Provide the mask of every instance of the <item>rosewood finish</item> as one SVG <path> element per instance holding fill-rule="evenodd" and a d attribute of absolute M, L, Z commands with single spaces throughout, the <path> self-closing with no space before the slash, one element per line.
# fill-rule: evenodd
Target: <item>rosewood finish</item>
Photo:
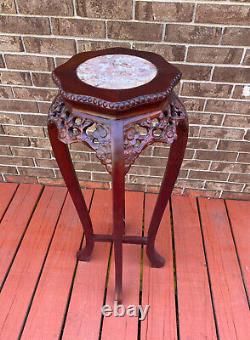
<path fill-rule="evenodd" d="M 79 53 L 53 72 L 53 78 L 59 87 L 59 93 L 50 107 L 48 118 L 48 126 L 49 136 L 55 157 L 75 206 L 82 224 L 85 236 L 85 247 L 76 254 L 79 260 L 86 261 L 90 259 L 95 241 L 102 241 L 113 242 L 115 261 L 115 299 L 122 301 L 122 243 L 146 244 L 146 251 L 152 267 L 160 267 L 164 265 L 164 260 L 155 248 L 155 241 L 158 229 L 166 206 L 170 197 L 182 163 L 188 136 L 188 125 L 187 114 L 183 105 L 173 90 L 181 75 L 179 71 L 158 55 L 149 52 L 137 51 L 121 48 L 114 48 L 92 52 Z M 147 236 L 143 237 L 125 235 L 125 176 L 136 159 L 143 149 L 155 142 L 171 144 L 169 156 L 157 201 L 153 213 Z M 112 176 L 113 200 L 113 235 L 94 234 L 90 217 L 80 188 L 67 145 L 75 142 L 83 142 L 96 152 L 96 156 Z M 127 89 L 106 89 L 92 86 L 82 81 L 77 75 L 77 68 L 87 60 L 100 56 L 117 55 L 127 56 L 128 63 L 117 64 L 126 77 L 126 68 L 129 68 L 129 56 L 136 56 L 152 63 L 157 69 L 157 73 L 154 79 L 140 86 Z"/>

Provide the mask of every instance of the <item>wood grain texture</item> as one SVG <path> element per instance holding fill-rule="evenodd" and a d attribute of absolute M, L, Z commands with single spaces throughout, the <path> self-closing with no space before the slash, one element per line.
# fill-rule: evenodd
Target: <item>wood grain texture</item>
<path fill-rule="evenodd" d="M 3 215 L 5 212 L 16 190 L 18 185 L 14 183 L 0 183 L 0 220 L 2 219 Z"/>
<path fill-rule="evenodd" d="M 250 201 L 239 201 L 227 200 L 226 203 L 234 237 L 239 259 L 248 296 L 249 300 L 250 292 Z"/>
<path fill-rule="evenodd" d="M 221 340 L 240 340 L 248 340 L 250 332 L 250 317 L 246 295 L 232 237 L 225 207 L 223 200 L 211 200 L 200 198 L 199 203 L 207 257 L 216 317 L 218 326 L 218 332 Z"/>
<path fill-rule="evenodd" d="M 139 305 L 140 276 L 140 268 L 141 248 L 139 245 L 123 244 L 123 299 L 122 303 L 125 307 L 131 304 Z M 102 340 L 109 340 L 111 334 L 114 339 L 119 339 L 122 333 L 122 339 L 137 339 L 138 321 L 138 317 L 129 317 L 126 315 L 123 317 L 115 317 L 113 315 L 109 317 L 104 317 L 102 332 Z M 125 231 L 126 235 L 134 235 L 141 236 L 142 232 L 143 208 L 143 202 L 144 194 L 139 192 L 126 192 L 125 202 L 126 212 L 126 229 Z M 115 280 L 114 269 L 114 257 L 112 253 L 111 266 L 107 290 L 106 304 L 113 306 L 114 302 L 114 284 Z"/>
<path fill-rule="evenodd" d="M 63 321 L 75 268 L 77 261 L 76 254 L 80 247 L 82 236 L 82 227 L 69 193 L 68 194 L 54 235 L 44 267 L 27 320 L 21 339 L 58 339 Z M 84 193 L 86 204 L 89 205 L 91 200 L 92 192 L 90 189 Z"/>
<path fill-rule="evenodd" d="M 43 187 L 39 185 L 21 184 L 18 188 L 15 195 L 8 208 L 8 209 L 3 218 L 0 225 L 0 287 L 2 284 L 5 276 L 12 261 L 18 246 L 26 229 L 28 222 L 39 197 L 39 195 Z"/>
<path fill-rule="evenodd" d="M 29 227 L 23 239 L 10 272 L 2 289 L 0 297 L 0 339 L 17 339 L 19 334 L 35 289 L 36 285 L 52 236 L 65 198 L 66 192 L 66 188 L 59 188 L 47 187 L 44 191 L 29 225 Z"/>
<path fill-rule="evenodd" d="M 66 322 L 62 338 L 66 340 L 77 339 L 83 339 L 94 340 L 98 339 L 101 320 L 101 308 L 103 304 L 105 286 L 109 255 L 111 245 L 108 243 L 96 243 L 93 252 L 90 262 L 79 262 L 74 282 L 72 294 L 66 320 Z M 112 233 L 112 196 L 110 191 L 102 190 L 95 190 L 90 213 L 95 233 Z"/>
<path fill-rule="evenodd" d="M 178 301 L 179 327 L 180 337 L 184 339 L 202 339 L 206 338 L 210 340 L 217 338 L 211 298 L 205 257 L 203 247 L 202 238 L 198 213 L 196 199 L 192 197 L 173 196 L 172 203 L 175 248 Z"/>
<path fill-rule="evenodd" d="M 177 339 L 176 320 L 175 294 L 174 281 L 173 264 L 172 241 L 169 207 L 167 207 L 158 231 L 156 242 L 156 247 L 166 260 L 164 267 L 160 268 L 151 268 L 144 249 L 143 273 L 142 290 L 142 304 L 145 308 L 146 303 L 150 305 L 150 307 L 147 319 L 141 322 L 141 340 L 162 340 L 169 339 L 173 340 Z M 149 225 L 153 209 L 156 201 L 157 195 L 147 194 L 145 202 L 145 210 L 144 235 L 146 235 L 148 230 Z"/>

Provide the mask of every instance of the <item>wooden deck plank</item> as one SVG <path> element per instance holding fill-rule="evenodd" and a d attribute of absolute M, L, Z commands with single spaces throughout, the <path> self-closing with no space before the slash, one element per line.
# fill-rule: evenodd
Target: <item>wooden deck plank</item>
<path fill-rule="evenodd" d="M 209 283 L 203 246 L 198 213 L 196 199 L 192 197 L 173 196 L 172 203 L 175 249 L 178 301 L 179 331 L 181 339 L 217 339 L 215 323 L 213 314 L 213 310 L 209 286 Z"/>
<path fill-rule="evenodd" d="M 127 306 L 132 304 L 137 305 L 139 304 L 140 278 L 140 269 L 141 249 L 141 245 L 123 244 L 123 296 L 122 305 Z M 104 317 L 103 321 L 102 336 L 102 340 L 109 340 L 111 335 L 113 339 L 120 339 L 122 334 L 122 339 L 128 339 L 130 340 L 137 339 L 138 327 L 138 317 L 130 317 L 126 315 L 123 317 L 115 317 L 113 314 L 109 317 Z M 143 206 L 144 194 L 141 192 L 126 192 L 126 235 L 133 235 L 142 236 Z M 113 307 L 114 305 L 114 284 L 115 280 L 114 269 L 114 257 L 112 253 L 110 274 L 108 284 L 106 301 L 105 303 Z"/>
<path fill-rule="evenodd" d="M 0 220 L 1 220 L 12 198 L 16 190 L 18 185 L 14 183 L 0 183 Z"/>
<path fill-rule="evenodd" d="M 99 336 L 99 332 L 101 319 L 101 308 L 103 304 L 104 294 L 109 256 L 111 244 L 109 243 L 95 243 L 94 250 L 90 262 L 78 262 L 78 265 L 75 278 L 69 307 L 63 334 L 62 338 L 66 340 L 78 339 L 97 340 Z M 112 229 L 112 195 L 110 191 L 104 190 L 95 190 L 91 208 L 91 217 L 95 234 L 96 233 L 111 233 Z"/>
<path fill-rule="evenodd" d="M 156 240 L 156 248 L 162 256 L 164 256 L 166 261 L 165 266 L 161 268 L 154 268 L 150 267 L 145 250 L 144 251 L 142 291 L 142 304 L 145 308 L 146 303 L 150 305 L 147 319 L 141 322 L 141 340 L 164 340 L 169 339 L 173 340 L 177 339 L 176 320 L 175 295 L 173 265 L 173 260 L 171 232 L 169 205 L 164 214 L 158 233 Z M 146 194 L 145 209 L 145 220 L 144 225 L 145 235 L 147 234 L 150 221 L 157 196 L 153 194 Z"/>
<path fill-rule="evenodd" d="M 218 328 L 219 338 L 222 340 L 240 340 L 245 340 L 249 339 L 250 329 L 250 319 L 249 310 L 240 270 L 231 233 L 226 211 L 223 200 L 214 199 L 210 200 L 200 197 L 199 201 L 202 224 L 209 271 L 214 304 Z"/>
<path fill-rule="evenodd" d="M 250 201 L 241 201 L 227 200 L 226 203 L 234 237 L 241 266 L 242 271 L 246 289 L 247 290 L 248 300 L 250 296 Z"/>
<path fill-rule="evenodd" d="M 77 262 L 76 253 L 79 250 L 83 234 L 81 224 L 70 196 L 68 193 L 49 251 L 39 282 L 25 326 L 21 339 L 31 339 L 35 340 L 46 339 L 58 339 L 60 334 L 71 286 L 75 268 Z M 84 194 L 87 206 L 89 206 L 92 195 L 92 190 L 85 191 Z"/>
<path fill-rule="evenodd" d="M 22 242 L 0 295 L 0 339 L 17 339 L 20 332 L 33 295 L 40 272 L 57 222 L 66 193 L 66 189 L 58 187 L 46 187 L 36 208 Z M 49 314 L 47 317 L 51 317 Z"/>
<path fill-rule="evenodd" d="M 1 222 L 0 227 L 0 287 L 2 286 L 5 276 L 7 272 L 15 254 L 16 250 L 25 231 L 29 220 L 39 197 L 41 191 L 43 187 L 39 185 L 25 184 L 21 184 L 18 188 L 15 195 L 10 204 Z"/>

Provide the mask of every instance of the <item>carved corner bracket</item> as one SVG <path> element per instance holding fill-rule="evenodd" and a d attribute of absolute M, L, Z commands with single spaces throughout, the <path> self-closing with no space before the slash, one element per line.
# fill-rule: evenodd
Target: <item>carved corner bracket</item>
<path fill-rule="evenodd" d="M 172 144 L 177 137 L 176 128 L 180 120 L 187 119 L 187 115 L 184 107 L 177 96 L 173 92 L 170 103 L 165 110 L 156 115 L 150 116 L 132 123 L 124 124 L 124 155 L 125 173 L 127 173 L 136 159 L 145 147 L 155 142 L 159 142 Z M 56 124 L 58 131 L 58 137 L 63 143 L 70 144 L 74 142 L 85 142 L 92 149 L 96 152 L 96 156 L 105 167 L 110 174 L 112 171 L 111 131 L 111 126 L 90 118 L 82 118 L 71 114 L 67 109 L 62 98 L 59 94 L 55 99 L 50 108 L 48 116 L 48 123 Z"/>

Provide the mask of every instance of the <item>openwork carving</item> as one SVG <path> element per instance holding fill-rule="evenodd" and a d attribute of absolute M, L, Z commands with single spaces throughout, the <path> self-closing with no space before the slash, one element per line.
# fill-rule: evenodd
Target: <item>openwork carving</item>
<path fill-rule="evenodd" d="M 58 131 L 58 136 L 59 140 L 66 144 L 70 144 L 76 142 L 85 142 L 95 151 L 98 158 L 106 167 L 107 171 L 111 173 L 112 169 L 111 145 L 110 130 L 109 126 L 91 119 L 86 119 L 78 117 L 73 116 L 67 109 L 61 97 L 57 96 L 50 108 L 48 118 L 48 123 L 52 123 L 56 124 Z"/>
<path fill-rule="evenodd" d="M 159 142 L 172 144 L 177 137 L 176 130 L 179 121 L 188 118 L 184 107 L 177 96 L 173 93 L 171 97 L 171 101 L 163 112 L 161 112 L 157 115 L 142 119 L 124 126 L 124 155 L 125 173 L 127 173 L 136 159 L 145 147 L 155 142 Z M 58 131 L 58 137 L 63 143 L 70 144 L 74 142 L 86 142 L 96 153 L 97 157 L 106 168 L 109 173 L 112 173 L 111 130 L 109 125 L 104 124 L 88 118 L 82 118 L 72 115 L 67 109 L 60 94 L 55 99 L 50 108 L 47 122 L 56 124 Z"/>

